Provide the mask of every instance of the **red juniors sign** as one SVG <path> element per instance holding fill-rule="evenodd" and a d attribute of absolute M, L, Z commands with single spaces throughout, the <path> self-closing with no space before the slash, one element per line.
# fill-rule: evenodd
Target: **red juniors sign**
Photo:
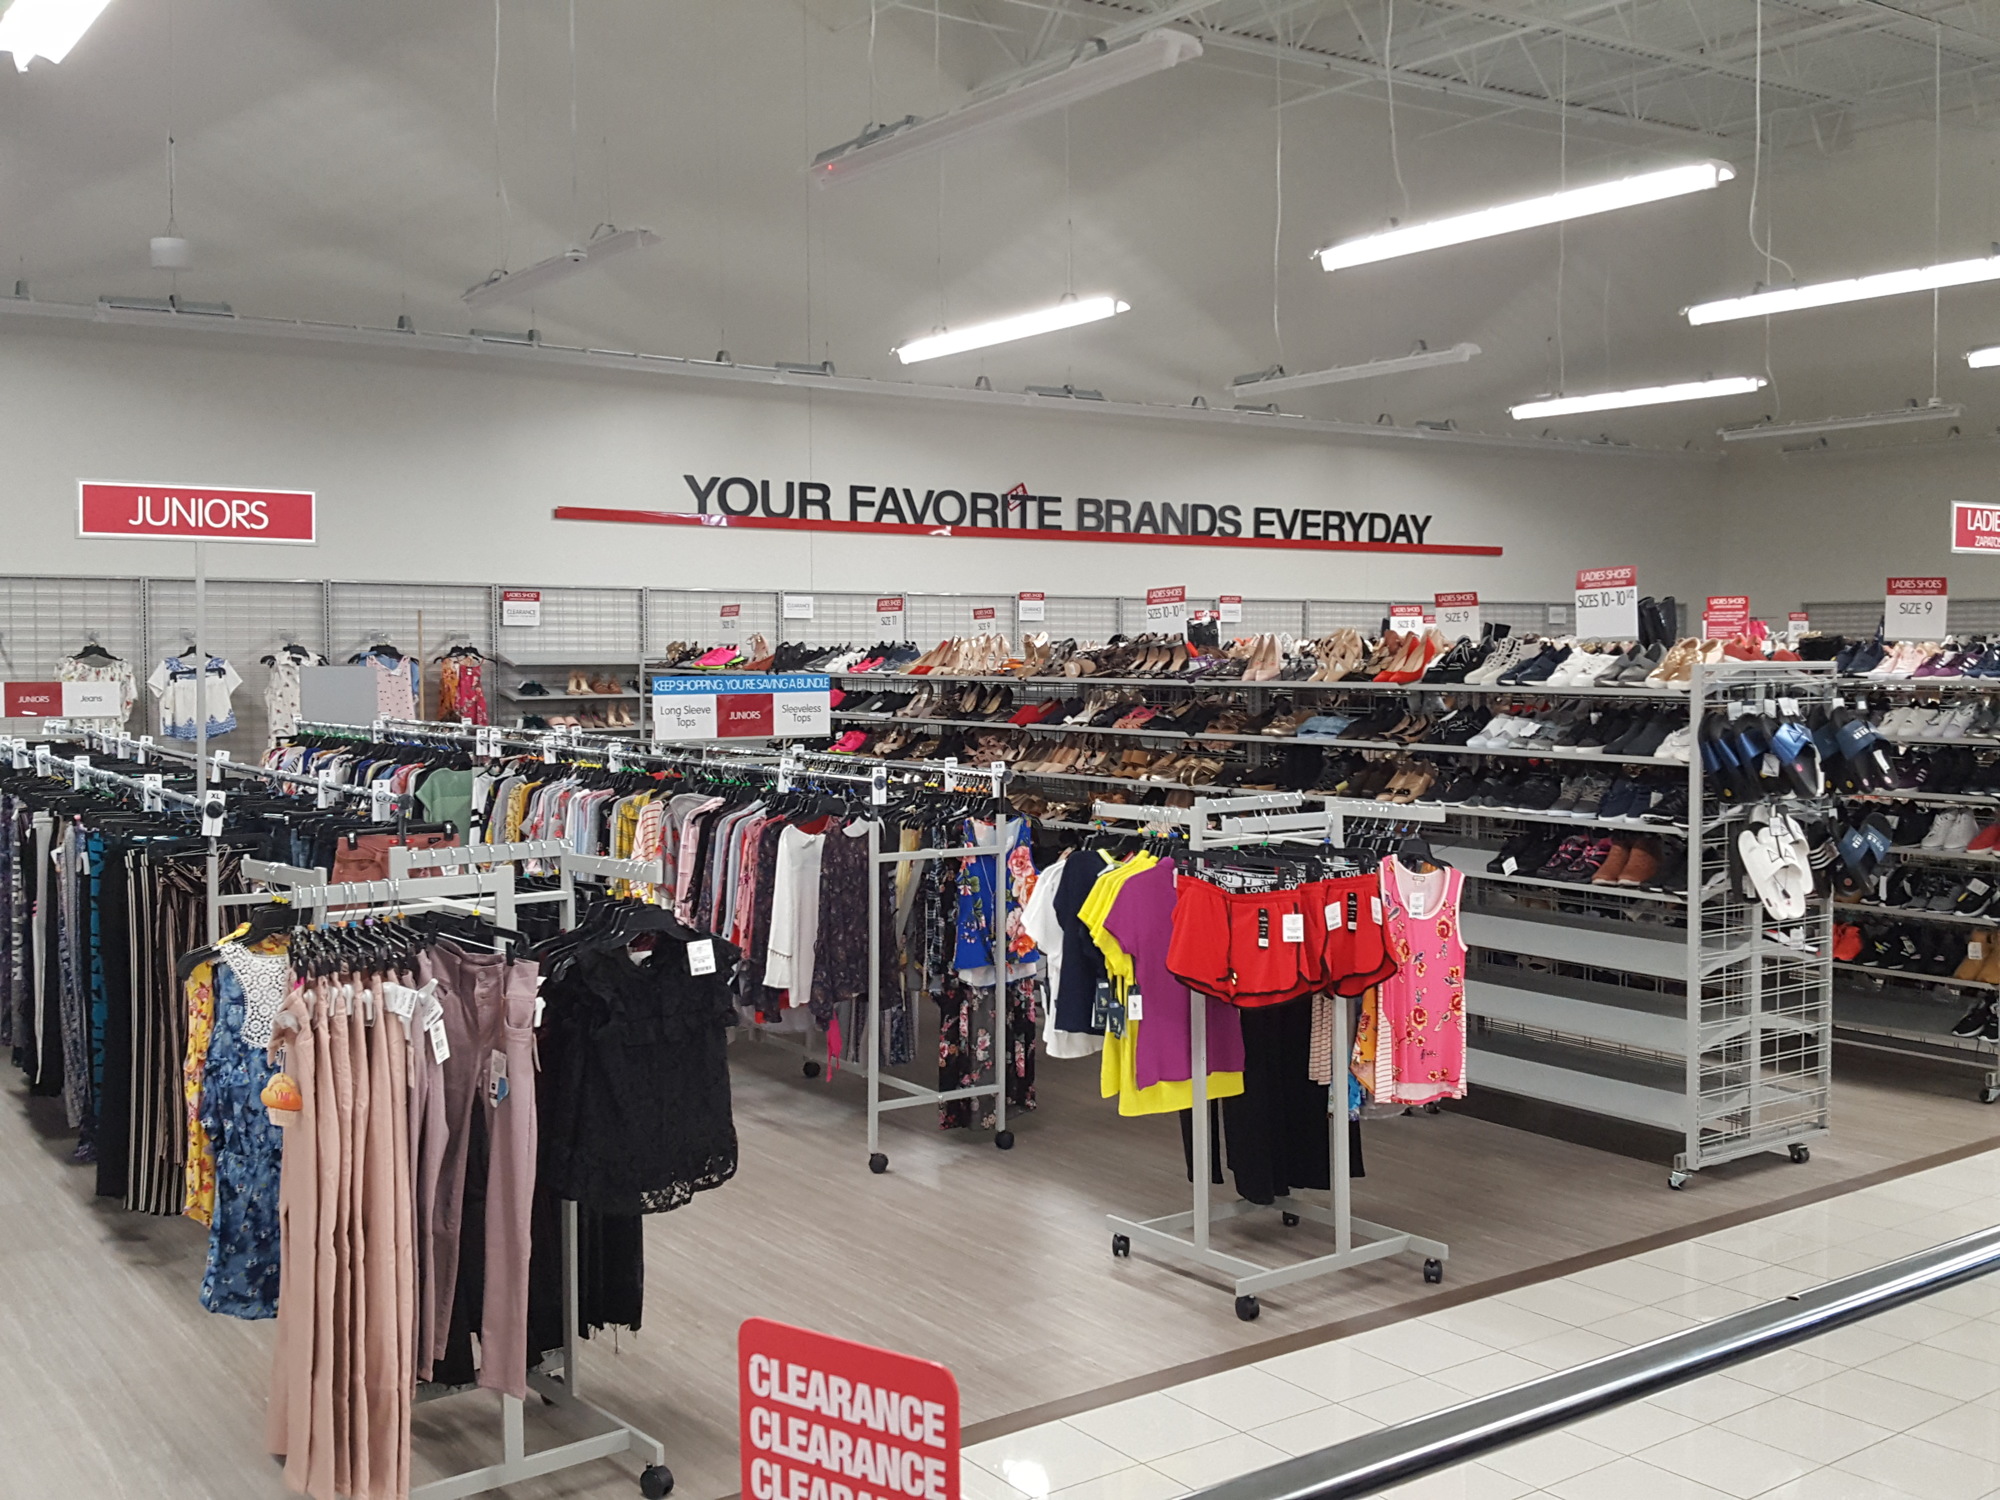
<path fill-rule="evenodd" d="M 745 1500 L 957 1500 L 960 1495 L 959 1391 L 951 1371 L 939 1364 L 760 1318 L 746 1320 L 739 1330 L 739 1384 L 741 1488 Z"/>
<path fill-rule="evenodd" d="M 0 717 L 13 718 L 42 717 L 60 717 L 63 712 L 63 685 L 59 682 L 10 682 L 0 685 Z"/>
<path fill-rule="evenodd" d="M 313 544 L 316 540 L 316 502 L 314 493 L 177 486 L 113 484 L 86 481 L 79 484 L 79 535 L 86 538 L 179 538 L 214 541 Z"/>

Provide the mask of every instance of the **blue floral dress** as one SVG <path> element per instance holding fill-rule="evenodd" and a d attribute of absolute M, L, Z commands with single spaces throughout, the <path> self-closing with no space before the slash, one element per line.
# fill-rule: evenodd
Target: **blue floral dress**
<path fill-rule="evenodd" d="M 282 1130 L 272 1123 L 259 1094 L 277 1070 L 244 1034 L 249 1008 L 244 983 L 228 962 L 217 962 L 215 966 L 215 1017 L 203 1079 L 201 1121 L 215 1149 L 215 1204 L 200 1302 L 206 1310 L 246 1319 L 264 1319 L 276 1316 L 280 1257 L 279 1195 Z"/>

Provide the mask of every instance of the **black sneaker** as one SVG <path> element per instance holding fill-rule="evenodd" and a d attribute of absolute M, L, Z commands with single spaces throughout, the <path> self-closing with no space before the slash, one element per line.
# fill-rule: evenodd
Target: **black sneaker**
<path fill-rule="evenodd" d="M 1977 1002 L 1951 1029 L 1951 1035 L 1962 1038 L 1980 1037 L 2000 1022 L 2000 1016 L 1996 1016 L 1995 1002 L 1990 999 Z"/>

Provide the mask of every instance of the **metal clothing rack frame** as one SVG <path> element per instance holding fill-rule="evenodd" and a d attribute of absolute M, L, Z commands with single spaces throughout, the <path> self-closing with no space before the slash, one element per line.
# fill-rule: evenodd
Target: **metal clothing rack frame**
<path fill-rule="evenodd" d="M 1239 1199 L 1218 1205 L 1211 1201 L 1211 1128 L 1207 1082 L 1207 995 L 1190 989 L 1192 1211 L 1144 1219 L 1107 1214 L 1114 1256 L 1128 1256 L 1134 1243 L 1168 1257 L 1222 1271 L 1233 1280 L 1237 1316 L 1247 1322 L 1259 1317 L 1261 1291 L 1346 1270 L 1406 1252 L 1425 1256 L 1424 1281 L 1441 1282 L 1449 1250 L 1445 1243 L 1354 1217 L 1351 1202 L 1351 1156 L 1345 1086 L 1350 1046 L 1348 1004 L 1334 1003 L 1331 1054 L 1336 1063 L 1337 1106 L 1331 1109 L 1331 1193 L 1325 1204 L 1287 1194 L 1266 1205 Z M 1302 811 L 1303 797 L 1290 792 L 1198 800 L 1191 808 L 1097 803 L 1092 816 L 1105 822 L 1172 823 L 1185 829 L 1189 853 L 1274 843 L 1340 844 L 1348 817 L 1388 817 L 1407 822 L 1442 822 L 1442 811 L 1414 804 L 1382 804 L 1330 797 L 1318 811 Z M 1213 1247 L 1212 1223 L 1276 1211 L 1288 1228 L 1306 1219 L 1333 1229 L 1335 1251 L 1289 1265 L 1269 1268 Z"/>
<path fill-rule="evenodd" d="M 562 900 L 566 927 L 574 924 L 574 889 L 526 895 L 516 893 L 514 861 L 523 857 L 579 859 L 563 840 L 524 844 L 420 850 L 391 848 L 392 876 L 387 880 L 326 884 L 322 872 L 260 861 L 245 861 L 245 876 L 276 886 L 301 909 L 312 909 L 320 919 L 399 911 L 449 909 L 490 917 L 498 927 L 512 926 L 517 903 L 536 900 Z M 500 1461 L 411 1487 L 409 1500 L 457 1500 L 630 1452 L 642 1458 L 641 1492 L 651 1500 L 667 1495 L 674 1485 L 661 1441 L 581 1396 L 579 1360 L 578 1205 L 571 1199 L 561 1204 L 564 1283 L 562 1366 L 559 1375 L 542 1368 L 529 1372 L 529 1386 L 553 1405 L 591 1414 L 611 1425 L 611 1430 L 530 1453 L 526 1447 L 524 1401 L 501 1392 L 502 1454 Z M 634 879 L 660 876 L 658 863 L 598 860 L 597 865 L 619 867 L 607 872 Z M 417 876 L 417 869 L 456 864 L 499 866 L 492 874 Z M 252 904 L 280 899 L 275 891 L 221 898 L 227 905 Z M 440 1399 L 469 1388 L 451 1386 L 420 1395 L 419 1400 Z M 492 897 L 492 910 L 456 898 L 464 895 Z M 495 935 L 495 951 L 505 950 L 505 940 Z"/>

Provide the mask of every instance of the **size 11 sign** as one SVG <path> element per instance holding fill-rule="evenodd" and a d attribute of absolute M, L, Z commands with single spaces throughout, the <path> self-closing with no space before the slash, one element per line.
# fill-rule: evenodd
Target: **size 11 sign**
<path fill-rule="evenodd" d="M 1723 639 L 1748 634 L 1750 626 L 1750 596 L 1738 595 L 1734 596 L 1706 596 L 1704 616 L 1704 635 L 1706 639 Z"/>
<path fill-rule="evenodd" d="M 1580 569 L 1576 576 L 1574 633 L 1580 638 L 1637 637 L 1638 629 L 1636 568 L 1631 566 Z"/>
<path fill-rule="evenodd" d="M 1437 630 L 1448 640 L 1481 637 L 1483 630 L 1478 593 L 1472 591 L 1434 594 Z"/>
<path fill-rule="evenodd" d="M 1886 582 L 1884 633 L 1887 640 L 1937 640 L 1946 633 L 1947 579 L 1943 577 L 1890 577 Z"/>
<path fill-rule="evenodd" d="M 1146 622 L 1148 632 L 1184 634 L 1187 615 L 1186 586 L 1150 588 L 1146 593 Z"/>
<path fill-rule="evenodd" d="M 944 1365 L 765 1319 L 752 1317 L 738 1329 L 741 1490 L 745 1500 L 865 1500 L 897 1495 L 906 1500 L 957 1500 L 960 1495 L 960 1405 L 956 1379 Z"/>
<path fill-rule="evenodd" d="M 1953 504 L 1951 551 L 1956 552 L 2000 552 L 2000 506 L 1956 500 Z"/>
<path fill-rule="evenodd" d="M 1217 619 L 1220 624 L 1232 624 L 1241 623 L 1243 618 L 1243 595 L 1217 595 Z"/>
<path fill-rule="evenodd" d="M 503 626 L 536 628 L 541 625 L 542 595 L 540 590 L 516 589 L 502 591 L 501 622 Z"/>
<path fill-rule="evenodd" d="M 1045 593 L 1040 591 L 1028 592 L 1024 591 L 1017 595 L 1017 619 L 1024 622 L 1042 621 L 1046 619 L 1046 600 Z"/>
<path fill-rule="evenodd" d="M 903 638 L 904 624 L 906 612 L 904 596 L 883 596 L 876 599 L 875 608 L 878 629 L 887 640 L 899 640 Z"/>

